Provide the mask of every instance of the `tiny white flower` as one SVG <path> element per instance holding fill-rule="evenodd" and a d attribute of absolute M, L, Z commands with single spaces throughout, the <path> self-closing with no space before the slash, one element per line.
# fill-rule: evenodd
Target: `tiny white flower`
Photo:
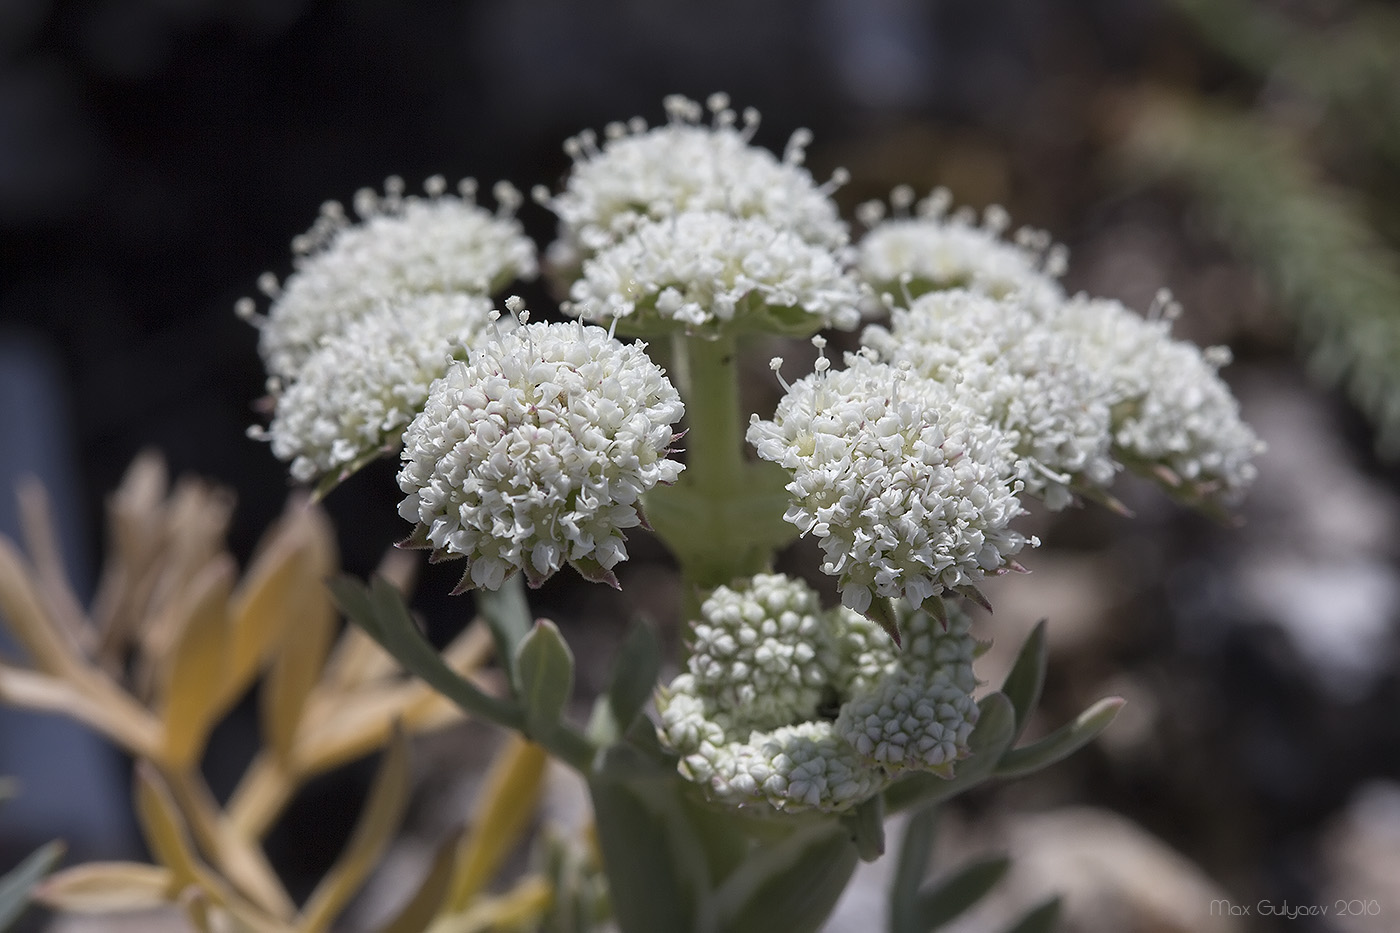
<path fill-rule="evenodd" d="M 1046 234 L 1028 229 L 1018 231 L 1015 242 L 1002 238 L 1007 224 L 1005 212 L 996 207 L 988 210 L 980 224 L 967 209 L 949 213 L 950 196 L 942 188 L 916 204 L 914 215 L 884 218 L 883 205 L 875 201 L 862 206 L 861 213 L 871 228 L 859 242 L 857 265 L 864 278 L 879 292 L 916 297 L 930 290 L 964 288 L 998 298 L 1017 293 L 1038 304 L 1053 305 L 1064 297 L 1057 279 L 1065 270 L 1064 248 L 1052 246 Z M 913 192 L 897 188 L 894 199 L 897 209 L 907 209 Z"/>
<path fill-rule="evenodd" d="M 684 467 L 667 456 L 683 406 L 673 385 L 637 344 L 623 345 L 599 328 L 572 322 L 564 324 L 528 324 L 473 347 L 467 361 L 454 363 L 432 387 L 426 405 L 405 432 L 399 484 L 405 495 L 398 513 L 416 525 L 410 544 L 432 548 L 439 557 L 466 557 L 469 564 L 459 587 L 497 589 L 506 577 L 522 570 L 536 587 L 568 562 L 588 578 L 616 584 L 610 569 L 626 557 L 623 530 L 641 524 L 637 501 L 653 485 L 673 482 Z"/>
<path fill-rule="evenodd" d="M 947 590 L 976 585 L 986 574 L 1004 571 L 1028 540 L 1008 526 L 1021 512 L 1014 466 L 1004 455 L 1005 440 L 997 428 L 938 383 L 866 357 L 847 354 L 845 370 L 814 373 L 792 385 L 769 422 L 754 416 L 746 437 L 761 457 L 779 464 L 792 474 L 787 521 L 818 539 L 826 559 L 822 571 L 837 576 L 844 605 L 864 613 L 874 597 L 904 597 L 916 605 Z"/>
<path fill-rule="evenodd" d="M 1220 347 L 1205 350 L 1171 336 L 1171 320 L 1175 307 L 1164 294 L 1147 319 L 1117 301 L 1080 297 L 1067 302 L 1052 318 L 1053 326 L 1077 341 L 1084 364 L 1103 374 L 1108 388 L 1115 453 L 1125 464 L 1149 473 L 1187 497 L 1228 507 L 1237 504 L 1258 474 L 1253 459 L 1264 451 L 1264 444 L 1241 418 L 1238 402 L 1219 375 L 1219 368 L 1229 361 L 1229 351 Z"/>
<path fill-rule="evenodd" d="M 1083 362 L 1076 339 L 1049 326 L 1039 312 L 1017 297 L 998 299 L 961 289 L 925 293 L 906 308 L 893 308 L 889 327 L 871 326 L 862 334 L 862 343 L 878 352 L 885 362 L 909 364 L 915 373 L 944 384 L 970 406 L 984 413 L 1003 431 L 1027 494 L 1043 499 L 1050 509 L 1060 510 L 1073 502 L 1072 489 L 1106 488 L 1113 480 L 1117 466 L 1111 457 L 1110 400 L 1103 375 Z"/>
<path fill-rule="evenodd" d="M 277 458 L 291 461 L 290 472 L 297 481 L 307 482 L 353 468 L 369 458 L 398 449 L 405 426 L 423 408 L 431 384 L 444 373 L 455 355 L 463 356 L 487 328 L 492 305 L 486 297 L 427 295 L 387 302 L 325 340 L 301 367 L 299 378 L 276 397 L 274 416 L 265 434 Z"/>
<path fill-rule="evenodd" d="M 327 203 L 312 230 L 294 240 L 295 270 L 279 288 L 272 275 L 265 276 L 264 287 L 274 298 L 265 319 L 260 319 L 260 353 L 271 376 L 291 381 L 324 338 L 338 332 L 386 300 L 422 294 L 491 294 L 516 278 L 533 278 L 537 271 L 534 246 L 512 214 L 521 196 L 504 182 L 495 187 L 501 209 L 494 214 L 474 202 L 475 183 L 467 180 L 461 187 L 462 197 L 443 193 L 442 179 L 430 179 L 428 197 L 403 196 L 401 180 L 390 179 L 384 197 L 366 189 L 356 195 L 355 207 L 361 222 L 352 225 L 338 202 Z"/>
<path fill-rule="evenodd" d="M 565 145 L 575 164 L 563 191 L 553 196 L 537 191 L 537 197 L 559 217 L 561 238 L 549 249 L 552 266 L 569 269 L 632 231 L 642 220 L 667 218 L 688 210 L 718 210 L 739 217 L 761 217 L 779 229 L 791 230 L 807 242 L 837 249 L 848 242 L 848 232 L 825 186 L 818 186 L 802 165 L 810 133 L 795 132 L 781 161 L 767 150 L 749 144 L 759 119 L 756 111 L 746 110 L 741 127 L 723 94 L 710 98 L 711 125 L 700 124 L 704 111 L 699 104 L 676 95 L 665 100 L 670 122 L 651 129 L 640 119 L 610 126 L 601 147 L 594 133 L 584 132 Z"/>
<path fill-rule="evenodd" d="M 603 325 L 615 319 L 632 332 L 650 333 L 680 324 L 687 330 L 726 327 L 742 330 L 806 334 L 826 326 L 852 330 L 860 321 L 859 307 L 866 290 L 845 268 L 842 253 L 806 241 L 793 231 L 779 228 L 763 216 L 737 217 L 722 212 L 689 210 L 662 220 L 642 220 L 630 234 L 584 261 L 581 278 L 572 284 L 570 312 Z"/>

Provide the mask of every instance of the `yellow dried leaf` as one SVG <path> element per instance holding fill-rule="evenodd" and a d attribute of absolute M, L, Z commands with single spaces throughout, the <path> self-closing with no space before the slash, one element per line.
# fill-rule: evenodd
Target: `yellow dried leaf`
<path fill-rule="evenodd" d="M 228 603 L 235 573 L 234 561 L 225 554 L 207 565 L 189 585 L 178 605 L 171 608 L 179 620 L 176 624 L 179 634 L 168 659 L 167 678 L 161 699 L 161 712 L 164 729 L 162 759 L 171 769 L 183 769 L 197 762 L 202 754 L 209 733 L 221 713 L 229 667 L 229 634 Z"/>
<path fill-rule="evenodd" d="M 330 871 L 322 880 L 305 904 L 298 926 L 304 933 L 319 933 L 330 928 L 330 924 L 361 886 L 399 825 L 411 789 L 407 739 L 401 730 L 396 729 L 387 746 L 364 809 L 348 844 Z"/>
<path fill-rule="evenodd" d="M 44 905 L 57 910 L 80 913 L 109 913 L 142 910 L 157 907 L 173 901 L 178 891 L 174 873 L 166 867 L 130 862 L 91 862 L 58 872 L 42 882 L 35 892 L 36 899 Z"/>
<path fill-rule="evenodd" d="M 45 672 L 70 679 L 81 678 L 85 665 L 64 640 L 44 608 L 42 598 L 33 583 L 35 573 L 10 539 L 0 535 L 0 614 L 8 620 L 10 631 L 21 644 L 36 667 Z"/>
<path fill-rule="evenodd" d="M 451 882 L 458 844 L 457 834 L 453 832 L 438 847 L 422 882 L 392 920 L 380 927 L 377 933 L 422 933 L 436 915 Z"/>
<path fill-rule="evenodd" d="M 158 753 L 161 725 L 144 709 L 115 687 L 104 688 L 95 695 L 85 692 L 75 685 L 44 674 L 0 664 L 0 699 L 15 706 L 64 714 L 76 719 L 101 732 L 136 756 L 151 756 Z"/>
<path fill-rule="evenodd" d="M 506 740 L 486 777 L 474 805 L 470 830 L 463 838 L 458 855 L 456 872 L 446 906 L 448 912 L 461 912 L 493 877 L 506 856 L 515 845 L 533 817 L 537 806 L 548 756 L 541 747 L 512 732 Z"/>
<path fill-rule="evenodd" d="M 283 634 L 301 622 L 308 593 L 322 588 L 323 582 L 335 573 L 335 549 L 333 533 L 323 512 L 316 508 L 294 503 L 280 522 L 264 537 L 256 556 L 234 595 L 232 608 L 233 628 L 231 677 L 227 689 L 237 695 L 246 687 Z"/>

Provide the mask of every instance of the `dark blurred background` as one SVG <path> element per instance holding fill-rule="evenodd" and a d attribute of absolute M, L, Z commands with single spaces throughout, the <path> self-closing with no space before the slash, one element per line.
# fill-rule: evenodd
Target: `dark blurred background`
<path fill-rule="evenodd" d="M 289 494 L 285 468 L 246 433 L 263 380 L 254 331 L 231 312 L 262 271 L 289 272 L 288 241 L 314 218 L 320 203 L 399 173 L 415 188 L 430 174 L 556 186 L 568 167 L 563 137 L 637 114 L 659 121 L 663 94 L 723 91 L 764 114 L 757 142 L 778 150 L 798 125 L 816 132 L 809 163 L 818 179 L 845 165 L 855 179 L 837 195 L 847 209 L 900 183 L 949 186 L 960 204 L 1004 204 L 1016 222 L 1046 228 L 1072 251 L 1067 285 L 1145 308 L 1158 287 L 1170 287 L 1185 306 L 1180 334 L 1237 350 L 1228 375 L 1270 449 L 1240 528 L 1221 528 L 1129 483 L 1133 522 L 1094 508 L 1038 522 L 1048 545 L 1029 559 L 1034 575 L 998 589 L 995 635 L 1009 647 L 1038 616 L 1049 615 L 1054 649 L 1046 722 L 1066 718 L 1104 692 L 1128 696 L 1128 711 L 1103 742 L 1033 783 L 975 796 L 965 831 L 1034 852 L 1036 833 L 1053 824 L 1051 851 L 1083 833 L 1089 875 L 1140 863 L 1144 902 L 1128 901 L 1145 929 L 1206 929 L 1170 904 L 1201 897 L 1196 882 L 1240 904 L 1376 899 L 1380 915 L 1289 921 L 1290 930 L 1392 930 L 1400 920 L 1400 699 L 1395 632 L 1400 606 L 1398 472 L 1374 452 L 1387 422 L 1400 419 L 1400 277 L 1394 251 L 1400 232 L 1400 13 L 1395 5 L 1334 0 L 1089 0 L 666 2 L 295 0 L 2 0 L 0 25 L 0 478 L 37 471 L 57 500 L 76 577 L 90 584 L 102 550 L 101 504 L 138 450 L 156 447 L 177 473 L 195 472 L 237 489 L 232 548 L 243 559 Z M 94 805 L 73 826 L 50 820 L 37 792 L 0 810 L 0 870 L 48 835 L 68 834 L 80 859 L 131 852 L 121 764 L 55 741 L 50 719 L 0 718 L 0 772 L 95 774 L 76 794 Z M 393 510 L 392 464 L 360 474 L 329 497 L 348 570 L 365 574 L 404 529 Z M 571 632 L 605 656 L 622 624 L 618 604 L 566 584 L 544 597 Z M 629 568 L 658 616 L 674 610 L 673 593 L 644 583 L 660 549 L 640 540 Z M 528 203 L 521 218 L 541 245 L 553 234 L 552 217 Z M 306 806 L 342 834 L 333 787 Z M 280 864 L 325 864 L 283 838 Z M 4 496 L 0 529 L 13 536 L 13 505 Z M 1182 860 L 1133 862 L 1170 846 Z M 538 308 L 549 301 L 534 284 L 522 291 Z M 440 596 L 426 611 L 461 615 Z"/>

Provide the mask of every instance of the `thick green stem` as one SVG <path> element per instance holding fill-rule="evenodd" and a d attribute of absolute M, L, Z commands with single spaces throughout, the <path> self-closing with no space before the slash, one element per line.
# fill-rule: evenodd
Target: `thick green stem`
<path fill-rule="evenodd" d="M 722 335 L 712 340 L 693 338 L 685 341 L 683 348 L 687 355 L 690 396 L 686 400 L 689 430 L 686 439 L 687 461 L 686 480 L 699 492 L 717 501 L 731 497 L 742 483 L 744 430 L 739 401 L 736 340 L 730 335 Z"/>
<path fill-rule="evenodd" d="M 682 569 L 685 618 L 696 619 L 703 592 L 740 577 L 762 572 L 770 566 L 774 551 L 788 542 L 795 531 L 781 519 L 787 504 L 785 472 L 770 463 L 748 461 L 744 454 L 746 424 L 739 397 L 738 355 L 735 335 L 723 333 L 714 338 L 675 336 L 673 363 L 685 399 L 688 431 L 684 441 L 687 469 L 675 486 L 654 489 L 646 499 L 646 510 L 652 525 L 675 555 Z"/>

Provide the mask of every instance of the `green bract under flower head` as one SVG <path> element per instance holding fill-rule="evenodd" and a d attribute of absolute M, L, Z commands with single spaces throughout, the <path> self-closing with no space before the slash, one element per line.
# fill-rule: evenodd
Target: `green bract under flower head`
<path fill-rule="evenodd" d="M 638 344 L 623 345 L 600 328 L 575 323 L 526 325 L 472 348 L 467 362 L 456 362 L 432 388 L 424 409 L 407 428 L 399 484 L 405 495 L 398 513 L 417 525 L 410 543 L 433 549 L 437 557 L 465 557 L 469 563 L 460 587 L 494 589 L 519 569 L 537 586 L 568 562 L 589 578 L 615 583 L 610 569 L 626 557 L 623 530 L 641 523 L 637 500 L 655 484 L 673 482 L 684 467 L 667 457 L 683 407 L 674 387 Z"/>
<path fill-rule="evenodd" d="M 853 330 L 860 321 L 859 306 L 867 290 L 844 268 L 843 255 L 824 246 L 807 242 L 794 232 L 774 226 L 765 216 L 737 217 L 719 211 L 687 211 L 659 221 L 642 220 L 631 233 L 583 262 L 582 277 L 572 285 L 569 312 L 602 324 L 614 319 L 630 332 L 648 333 L 680 328 L 690 331 L 729 328 L 737 330 L 809 334 L 825 326 Z"/>
<path fill-rule="evenodd" d="M 274 417 L 265 435 L 278 459 L 291 460 L 291 476 L 304 483 L 351 468 L 368 458 L 396 450 L 405 427 L 424 405 L 431 384 L 444 373 L 455 356 L 463 356 L 487 328 L 492 307 L 489 298 L 454 295 L 425 295 L 388 302 L 326 338 L 302 365 L 299 378 L 277 396 Z"/>
<path fill-rule="evenodd" d="M 806 241 L 833 249 L 846 245 L 848 231 L 829 195 L 829 186 L 818 186 L 802 165 L 810 133 L 795 132 L 781 161 L 767 150 L 749 144 L 758 122 L 757 111 L 745 110 L 741 128 L 726 96 L 718 93 L 707 101 L 714 122 L 703 126 L 704 107 L 679 95 L 665 100 L 669 123 L 650 129 L 640 118 L 608 126 L 601 148 L 594 134 L 587 131 L 570 140 L 565 147 L 575 164 L 563 191 L 553 197 L 537 188 L 537 195 L 560 219 L 560 239 L 549 249 L 550 264 L 559 269 L 574 269 L 582 260 L 632 232 L 643 220 L 668 218 L 686 211 L 721 211 L 736 217 L 759 217 L 778 229 L 790 230 Z"/>
<path fill-rule="evenodd" d="M 404 196 L 402 181 L 390 178 L 383 197 L 367 189 L 356 194 L 355 209 L 362 222 L 352 225 L 338 202 L 328 202 L 313 228 L 293 242 L 296 269 L 280 287 L 269 273 L 262 284 L 273 300 L 266 319 L 257 319 L 261 331 L 259 348 L 270 376 L 291 381 L 325 337 L 339 332 L 386 300 L 429 294 L 489 295 L 517 278 L 533 278 L 537 271 L 534 245 L 512 215 L 522 199 L 516 189 L 502 182 L 494 190 L 500 209 L 494 214 L 475 203 L 475 183 L 469 180 L 460 185 L 461 197 L 445 193 L 442 178 L 429 179 L 427 197 Z M 252 315 L 251 300 L 240 304 L 241 312 Z"/>
<path fill-rule="evenodd" d="M 938 381 L 992 421 L 1003 431 L 1026 494 L 1043 499 L 1049 508 L 1059 511 L 1072 503 L 1074 488 L 1105 488 L 1112 482 L 1117 468 L 1111 456 L 1110 401 L 1106 378 L 1082 360 L 1077 340 L 1045 323 L 1044 316 L 1016 297 L 996 299 L 960 288 L 928 293 L 914 300 L 908 309 L 894 308 L 890 327 L 872 326 L 862 334 L 862 342 L 889 363 L 910 365 L 915 374 Z"/>
<path fill-rule="evenodd" d="M 847 355 L 845 370 L 830 371 L 818 360 L 818 371 L 792 385 L 769 422 L 754 416 L 746 436 L 760 456 L 791 471 L 791 504 L 784 517 L 803 533 L 816 535 L 825 555 L 824 572 L 838 576 L 843 602 L 857 611 L 866 612 L 873 597 L 902 597 L 917 605 L 947 590 L 976 585 L 985 575 L 1006 569 L 1028 539 L 1008 526 L 1021 512 L 1014 464 L 1005 455 L 1006 439 L 988 419 L 940 384 L 862 355 Z"/>
<path fill-rule="evenodd" d="M 896 776 L 916 770 L 951 777 L 956 762 L 968 755 L 967 741 L 977 718 L 971 662 L 975 647 L 964 615 L 954 610 L 946 630 L 924 613 L 902 610 L 906 644 L 901 653 L 869 619 L 844 608 L 819 612 L 816 594 L 804 582 L 779 575 L 762 575 L 719 589 L 702 605 L 686 670 L 658 695 L 662 741 L 680 755 L 679 770 L 718 800 L 741 806 L 762 804 L 782 810 L 842 811 L 883 790 Z"/>

